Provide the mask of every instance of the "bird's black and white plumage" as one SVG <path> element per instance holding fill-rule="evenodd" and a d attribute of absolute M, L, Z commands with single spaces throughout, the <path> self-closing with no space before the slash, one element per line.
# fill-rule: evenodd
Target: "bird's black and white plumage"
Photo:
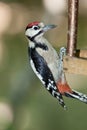
<path fill-rule="evenodd" d="M 28 24 L 26 28 L 25 34 L 27 37 L 29 41 L 28 54 L 29 52 L 30 62 L 31 66 L 33 70 L 37 76 L 41 81 L 42 83 L 51 94 L 58 99 L 60 104 L 65 108 L 66 108 L 62 95 L 64 95 L 68 97 L 79 99 L 79 100 L 84 102 L 87 103 L 87 96 L 83 94 L 73 90 L 70 88 L 66 81 L 65 75 L 63 71 L 63 56 L 65 53 L 65 48 L 61 48 L 60 51 L 59 56 L 53 47 L 51 45 L 43 36 L 44 33 L 50 29 L 57 27 L 54 25 L 45 25 L 42 23 L 38 22 L 34 22 L 29 24 Z"/>

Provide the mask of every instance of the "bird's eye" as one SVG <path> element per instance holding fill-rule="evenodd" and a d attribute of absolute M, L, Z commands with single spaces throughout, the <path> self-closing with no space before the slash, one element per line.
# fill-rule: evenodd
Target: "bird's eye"
<path fill-rule="evenodd" d="M 37 30 L 41 27 L 37 26 L 34 26 L 33 29 L 35 30 Z"/>

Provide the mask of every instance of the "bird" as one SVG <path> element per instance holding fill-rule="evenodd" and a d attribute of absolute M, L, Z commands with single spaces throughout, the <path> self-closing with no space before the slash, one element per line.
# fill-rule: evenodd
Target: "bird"
<path fill-rule="evenodd" d="M 33 70 L 36 75 L 40 80 L 45 88 L 49 91 L 50 94 L 58 100 L 60 105 L 66 110 L 67 108 L 65 103 L 63 97 L 64 96 L 72 98 L 77 99 L 87 104 L 87 97 L 86 95 L 71 88 L 68 84 L 66 80 L 66 79 L 63 67 L 63 58 L 65 54 L 66 56 L 66 49 L 65 47 L 61 47 L 59 53 L 57 52 L 51 44 L 44 36 L 45 33 L 49 30 L 57 27 L 57 25 L 52 24 L 48 24 L 46 25 L 42 22 L 36 21 L 31 23 L 30 23 L 26 26 L 25 33 L 26 36 L 28 40 L 28 52 L 30 64 Z"/>

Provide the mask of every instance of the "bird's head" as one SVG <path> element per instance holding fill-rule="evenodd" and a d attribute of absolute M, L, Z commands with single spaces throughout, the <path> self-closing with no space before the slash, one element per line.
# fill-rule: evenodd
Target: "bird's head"
<path fill-rule="evenodd" d="M 41 22 L 33 22 L 29 24 L 28 24 L 25 30 L 25 34 L 29 39 L 33 39 L 37 37 L 41 37 L 44 33 L 50 29 L 54 28 L 57 26 L 55 25 L 45 25 Z"/>

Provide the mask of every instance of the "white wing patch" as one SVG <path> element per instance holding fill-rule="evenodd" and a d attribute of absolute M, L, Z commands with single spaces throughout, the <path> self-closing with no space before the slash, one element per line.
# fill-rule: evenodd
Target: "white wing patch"
<path fill-rule="evenodd" d="M 58 87 L 54 86 L 54 82 L 56 82 L 49 79 L 49 85 L 47 85 L 51 87 L 56 90 L 58 89 L 56 88 Z"/>
<path fill-rule="evenodd" d="M 30 63 L 32 68 L 34 72 L 44 85 L 45 85 L 45 81 L 44 83 L 43 78 L 36 70 L 33 62 L 31 58 L 30 60 Z"/>

